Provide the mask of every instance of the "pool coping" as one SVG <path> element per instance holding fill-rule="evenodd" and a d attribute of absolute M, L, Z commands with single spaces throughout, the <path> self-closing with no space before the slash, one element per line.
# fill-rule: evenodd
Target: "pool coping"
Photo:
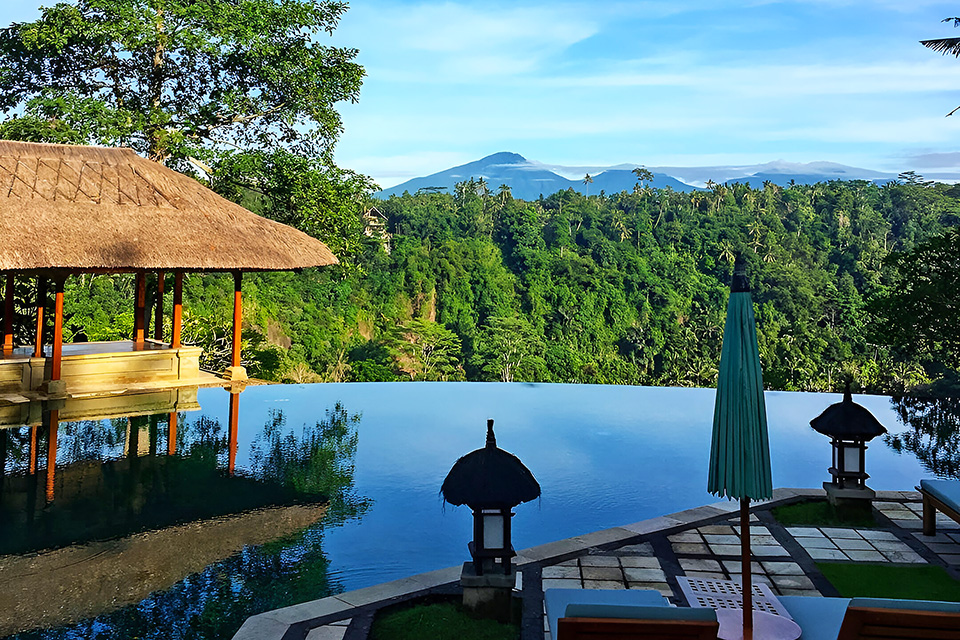
<path fill-rule="evenodd" d="M 428 594 L 449 592 L 458 585 L 462 566 L 458 565 L 415 575 L 319 599 L 261 613 L 248 618 L 234 636 L 232 640 L 302 640 L 312 629 Z M 594 549 L 612 548 L 642 542 L 649 536 L 666 534 L 728 518 L 739 510 L 739 503 L 731 500 L 713 503 L 633 523 L 558 540 L 518 551 L 515 559 L 518 570 L 534 565 L 551 564 L 569 559 Z M 805 498 L 826 496 L 823 489 L 777 488 L 770 500 L 751 502 L 751 510 L 758 508 L 766 509 Z M 913 491 L 877 491 L 876 500 L 902 500 L 917 497 Z"/>

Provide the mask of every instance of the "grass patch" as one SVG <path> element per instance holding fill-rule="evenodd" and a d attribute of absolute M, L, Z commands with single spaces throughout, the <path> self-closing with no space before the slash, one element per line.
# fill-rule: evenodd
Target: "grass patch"
<path fill-rule="evenodd" d="M 375 620 L 370 633 L 371 640 L 422 640 L 428 638 L 435 640 L 516 640 L 519 636 L 519 626 L 512 624 L 503 624 L 490 620 L 475 619 L 466 613 L 459 604 L 451 602 L 421 604 L 379 615 Z"/>
<path fill-rule="evenodd" d="M 927 565 L 903 565 L 825 562 L 817 563 L 817 567 L 839 592 L 842 597 L 873 597 L 960 602 L 960 581 L 954 580 L 941 566 Z"/>
<path fill-rule="evenodd" d="M 776 507 L 772 509 L 773 517 L 784 526 L 833 526 L 874 527 L 878 525 L 872 510 L 839 511 L 826 500 L 810 500 Z"/>

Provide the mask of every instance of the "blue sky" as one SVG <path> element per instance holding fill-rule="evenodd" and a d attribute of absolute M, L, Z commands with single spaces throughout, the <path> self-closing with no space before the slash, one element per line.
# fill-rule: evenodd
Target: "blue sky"
<path fill-rule="evenodd" d="M 357 48 L 367 74 L 359 104 L 341 106 L 346 128 L 335 154 L 340 165 L 371 175 L 384 187 L 506 150 L 549 164 L 609 165 L 627 162 L 651 166 L 749 164 L 781 159 L 797 162 L 827 160 L 884 171 L 915 170 L 925 175 L 960 171 L 960 115 L 943 117 L 960 103 L 960 62 L 919 46 L 918 39 L 960 35 L 941 19 L 960 14 L 960 4 L 925 0 L 758 0 L 754 1 L 694 0 L 611 2 L 420 2 L 396 0 L 354 0 L 330 43 Z M 38 16 L 36 0 L 5 0 L 0 11 L 0 25 Z"/>

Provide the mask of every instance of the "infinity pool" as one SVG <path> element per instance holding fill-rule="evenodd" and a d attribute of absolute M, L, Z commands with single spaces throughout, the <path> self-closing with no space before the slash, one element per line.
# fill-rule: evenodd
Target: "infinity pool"
<path fill-rule="evenodd" d="M 609 386 L 459 383 L 373 383 L 253 386 L 239 395 L 235 446 L 230 446 L 228 393 L 221 389 L 200 389 L 199 410 L 178 415 L 178 465 L 150 466 L 148 458 L 167 458 L 167 413 L 149 423 L 132 454 L 131 429 L 122 421 L 60 423 L 56 464 L 61 483 L 80 483 L 84 475 L 70 469 L 102 465 L 99 483 L 115 483 L 109 502 L 126 493 L 119 478 L 137 477 L 130 490 L 141 492 L 118 507 L 129 513 L 112 530 L 95 521 L 87 538 L 48 530 L 47 556 L 100 546 L 113 532 L 124 540 L 181 533 L 181 527 L 210 526 L 213 535 L 230 525 L 241 532 L 233 552 L 176 579 L 174 583 L 133 603 L 58 621 L 56 615 L 38 616 L 37 628 L 18 637 L 229 637 L 248 614 L 464 562 L 472 529 L 470 511 L 441 504 L 440 483 L 458 457 L 484 445 L 486 419 L 494 418 L 498 445 L 518 456 L 536 476 L 542 488 L 541 500 L 518 506 L 512 528 L 517 549 L 600 529 L 630 523 L 717 500 L 705 491 L 714 390 Z M 893 434 L 870 443 L 866 465 L 873 489 L 910 489 L 931 470 L 950 472 L 958 452 L 942 450 L 944 442 L 915 426 L 925 411 L 878 396 L 856 396 Z M 767 392 L 774 487 L 815 487 L 828 478 L 829 440 L 811 430 L 808 422 L 841 395 Z M 299 447 L 339 402 L 355 437 L 355 449 L 343 445 L 335 454 L 340 474 L 352 475 L 353 485 L 341 483 L 345 499 L 326 518 L 316 519 L 310 487 L 301 481 L 309 461 L 271 456 L 271 448 Z M 27 447 L 28 428 L 10 428 L 0 516 L 15 515 L 18 522 L 42 522 L 44 527 L 80 527 L 75 516 L 44 516 L 82 488 L 56 485 L 52 502 L 33 507 L 38 515 L 24 518 L 20 513 L 43 492 L 20 490 L 29 466 L 21 450 Z M 171 492 L 172 474 L 189 473 L 216 487 L 218 508 L 162 503 L 145 508 L 153 491 Z M 3 573 L 40 549 L 23 548 L 26 534 L 0 556 L 0 600 L 22 597 L 34 579 Z M 283 518 L 272 540 L 258 519 Z M 34 598 L 32 607 L 56 607 L 56 603 Z M 902 425 L 899 415 L 915 420 L 911 427 Z M 199 445 L 206 441 L 222 443 L 206 450 Z M 104 562 L 102 554 L 83 562 Z"/>

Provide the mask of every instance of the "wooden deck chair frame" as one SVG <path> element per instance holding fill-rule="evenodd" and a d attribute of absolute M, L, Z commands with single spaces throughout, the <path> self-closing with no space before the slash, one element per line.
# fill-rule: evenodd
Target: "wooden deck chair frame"
<path fill-rule="evenodd" d="M 955 521 L 960 523 L 960 512 L 944 502 L 918 486 L 916 488 L 922 494 L 923 516 L 923 535 L 932 536 L 936 534 L 936 510 L 940 511 Z"/>
<path fill-rule="evenodd" d="M 837 640 L 863 640 L 867 639 L 902 640 L 960 640 L 960 613 L 879 608 L 849 607 L 845 614 Z"/>
<path fill-rule="evenodd" d="M 558 622 L 557 637 L 553 640 L 631 640 L 649 638 L 668 640 L 716 640 L 719 627 L 718 621 L 690 620 L 659 620 L 596 618 L 561 618 Z"/>

